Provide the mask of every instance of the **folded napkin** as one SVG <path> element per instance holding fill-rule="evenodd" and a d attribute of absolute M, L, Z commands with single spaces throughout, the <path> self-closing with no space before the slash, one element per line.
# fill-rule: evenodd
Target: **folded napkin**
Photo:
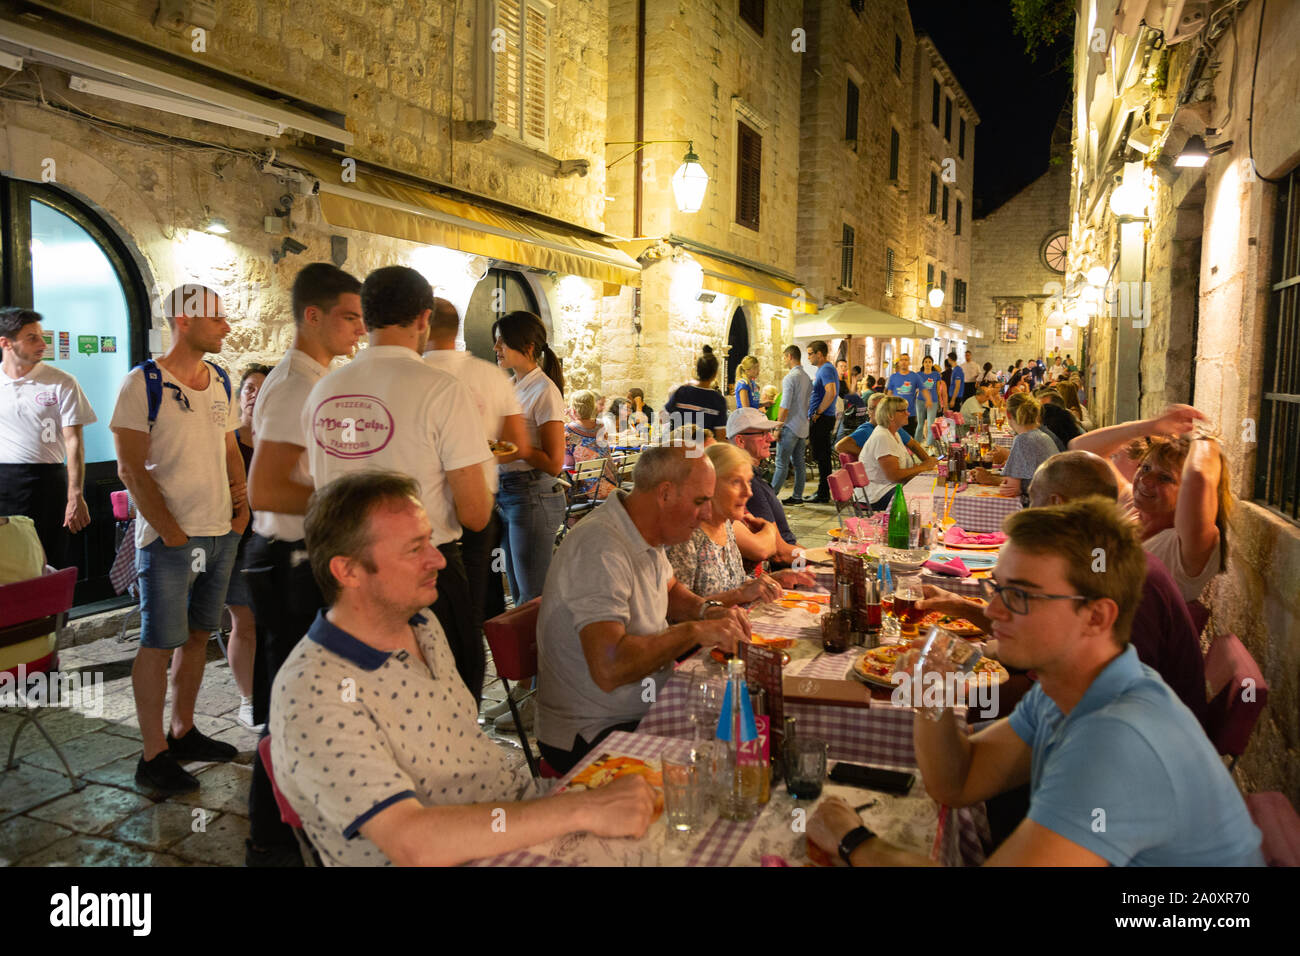
<path fill-rule="evenodd" d="M 985 545 L 1002 544 L 1006 539 L 1005 533 L 999 532 L 969 534 L 959 527 L 955 525 L 946 532 L 943 539 L 946 544 L 954 546 L 965 544 L 974 544 Z"/>
<path fill-rule="evenodd" d="M 938 574 L 954 576 L 965 578 L 970 576 L 971 572 L 959 557 L 955 556 L 946 562 L 931 560 L 925 562 L 922 567 Z"/>

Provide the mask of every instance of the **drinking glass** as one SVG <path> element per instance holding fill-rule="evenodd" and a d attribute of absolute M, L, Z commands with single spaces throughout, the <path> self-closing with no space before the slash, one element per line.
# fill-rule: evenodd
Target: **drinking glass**
<path fill-rule="evenodd" d="M 708 740 L 713 738 L 720 717 L 726 682 L 702 668 L 689 677 L 687 709 L 688 718 L 694 726 L 696 740 Z"/>
<path fill-rule="evenodd" d="M 827 745 L 824 740 L 810 736 L 799 736 L 789 743 L 785 754 L 787 790 L 792 797 L 799 800 L 814 800 L 820 797 L 827 770 Z"/>
<path fill-rule="evenodd" d="M 900 637 L 905 640 L 917 637 L 917 625 L 924 613 L 915 605 L 924 598 L 922 582 L 919 575 L 907 575 L 899 577 L 894 596 L 894 612 L 899 621 Z"/>
<path fill-rule="evenodd" d="M 689 832 L 700 820 L 708 768 L 702 753 L 693 749 L 675 757 L 665 753 L 661 760 L 665 819 L 670 830 Z"/>

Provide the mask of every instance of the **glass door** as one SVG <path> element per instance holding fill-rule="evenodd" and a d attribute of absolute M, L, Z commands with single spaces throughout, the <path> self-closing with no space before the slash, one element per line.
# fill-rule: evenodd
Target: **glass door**
<path fill-rule="evenodd" d="M 128 370 L 145 357 L 147 308 L 143 282 L 120 241 L 92 210 L 64 193 L 42 185 L 12 180 L 7 182 L 4 237 L 6 302 L 34 309 L 42 315 L 42 327 L 51 336 L 46 362 L 75 376 L 99 419 L 83 430 L 86 464 L 85 493 L 92 525 L 71 538 L 71 556 L 79 570 L 75 603 L 82 605 L 114 597 L 108 576 L 118 545 L 110 493 L 123 487 L 118 479 L 113 440 L 109 425 L 119 387 Z"/>

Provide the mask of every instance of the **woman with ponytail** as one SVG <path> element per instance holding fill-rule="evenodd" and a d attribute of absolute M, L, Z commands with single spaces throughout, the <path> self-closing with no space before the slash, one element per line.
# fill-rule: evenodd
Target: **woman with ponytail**
<path fill-rule="evenodd" d="M 1056 444 L 1048 433 L 1042 427 L 1041 403 L 1031 395 L 1017 393 L 1007 400 L 1007 423 L 1016 436 L 1009 453 L 1000 479 L 983 468 L 974 469 L 974 478 L 978 483 L 999 485 L 999 493 L 1011 496 L 1026 496 L 1033 476 L 1039 465 L 1058 452 Z"/>
<path fill-rule="evenodd" d="M 516 310 L 494 322 L 492 332 L 498 365 L 514 374 L 514 387 L 527 433 L 529 450 L 521 455 L 499 459 L 500 487 L 497 504 L 503 525 L 503 541 L 507 576 L 516 607 L 541 595 L 557 534 L 564 517 L 566 496 L 557 478 L 563 467 L 565 452 L 564 428 L 567 417 L 562 391 L 564 382 L 561 362 L 548 345 L 546 329 L 539 318 L 532 313 Z"/>

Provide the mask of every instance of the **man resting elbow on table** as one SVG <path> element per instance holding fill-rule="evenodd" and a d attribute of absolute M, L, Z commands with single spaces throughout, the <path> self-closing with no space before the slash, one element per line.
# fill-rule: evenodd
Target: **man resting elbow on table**
<path fill-rule="evenodd" d="M 654 792 L 644 781 L 626 778 L 595 791 L 514 803 L 532 784 L 512 773 L 500 748 L 479 730 L 475 700 L 459 676 L 444 631 L 428 608 L 436 599 L 438 572 L 447 562 L 431 541 L 431 527 L 414 480 L 398 473 L 367 471 L 342 476 L 313 494 L 304 525 L 313 574 L 328 604 L 282 666 L 275 681 L 270 718 L 272 763 L 279 788 L 302 819 L 305 831 L 327 865 L 450 865 L 504 853 L 577 830 L 605 836 L 641 836 L 653 816 Z"/>
<path fill-rule="evenodd" d="M 1145 574 L 1145 560 L 1133 527 L 1121 517 L 1113 502 L 1095 496 L 1066 504 L 1020 511 L 1006 520 L 1007 539 L 992 575 L 996 592 L 986 612 L 1006 665 L 1036 671 L 1038 682 L 1007 717 L 972 735 L 962 733 L 950 708 L 919 708 L 914 719 L 914 750 L 929 796 L 948 807 L 967 807 L 1024 784 L 1031 785 L 1029 814 L 987 861 L 991 865 L 1152 865 L 1156 866 L 1263 865 L 1259 830 L 1253 825 L 1238 789 L 1194 716 L 1152 669 L 1141 663 L 1128 641 Z M 846 865 L 929 863 L 857 829 L 861 821 L 843 801 L 826 801 L 809 822 L 808 837 L 834 858 L 843 845 Z M 924 672 L 943 676 L 952 665 L 932 658 L 923 663 Z M 900 660 L 900 670 L 913 670 L 917 651 Z M 1097 547 L 1105 553 L 1104 571 L 1096 561 Z"/>
<path fill-rule="evenodd" d="M 567 535 L 552 560 L 543 593 L 537 632 L 539 667 L 536 730 L 541 753 L 557 772 L 565 773 L 614 730 L 634 731 L 671 674 L 674 660 L 697 645 L 716 646 L 729 653 L 750 632 L 744 612 L 704 600 L 676 579 L 663 547 L 687 540 L 710 510 L 715 483 L 714 467 L 699 445 L 651 447 L 643 451 L 633 472 L 634 491 L 614 493 Z"/>

